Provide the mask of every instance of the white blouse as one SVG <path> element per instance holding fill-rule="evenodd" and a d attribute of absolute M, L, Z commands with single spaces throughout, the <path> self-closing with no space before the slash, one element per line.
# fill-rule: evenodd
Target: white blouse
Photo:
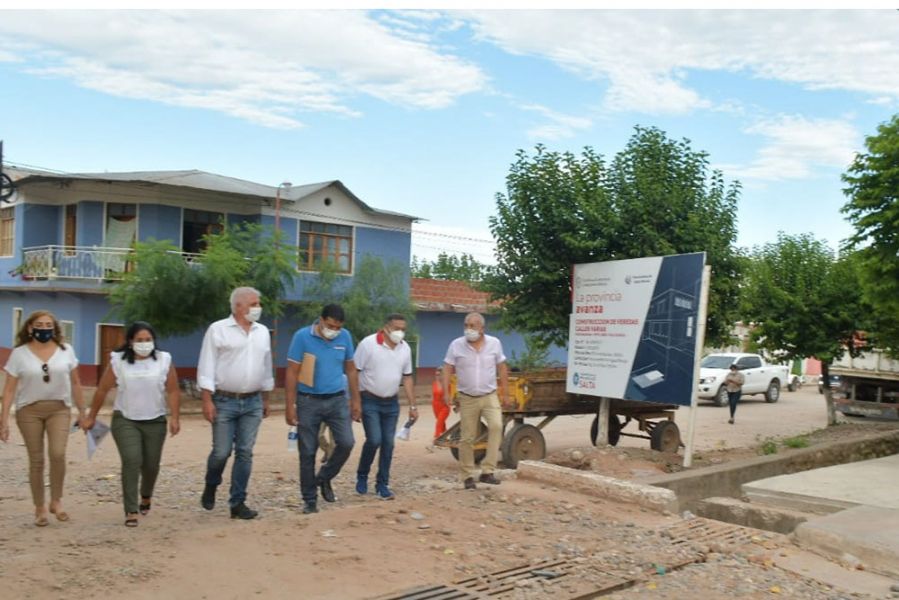
<path fill-rule="evenodd" d="M 136 359 L 132 365 L 124 359 L 121 352 L 110 352 L 110 364 L 116 379 L 117 390 L 114 405 L 114 410 L 120 411 L 124 417 L 133 420 L 151 420 L 166 415 L 166 396 L 165 385 L 171 362 L 171 355 L 165 351 L 155 350 L 156 358 Z"/>
<path fill-rule="evenodd" d="M 24 344 L 13 349 L 4 368 L 7 373 L 17 379 L 15 402 L 17 410 L 32 403 L 47 400 L 59 400 L 64 402 L 68 407 L 72 407 L 71 390 L 71 371 L 79 366 L 72 345 L 67 344 L 65 349 L 58 347 L 47 362 L 48 372 L 43 371 L 44 362 L 40 359 Z M 49 375 L 49 381 L 44 381 L 44 375 Z"/>

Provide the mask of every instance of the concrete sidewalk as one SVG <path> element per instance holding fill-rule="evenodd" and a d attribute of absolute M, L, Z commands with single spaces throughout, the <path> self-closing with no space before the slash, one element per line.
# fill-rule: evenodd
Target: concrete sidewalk
<path fill-rule="evenodd" d="M 857 563 L 870 570 L 893 577 L 899 577 L 899 454 L 891 456 L 827 467 L 764 479 L 745 484 L 742 489 L 751 502 L 825 515 L 810 519 L 796 528 L 795 537 L 800 545 L 841 562 Z"/>

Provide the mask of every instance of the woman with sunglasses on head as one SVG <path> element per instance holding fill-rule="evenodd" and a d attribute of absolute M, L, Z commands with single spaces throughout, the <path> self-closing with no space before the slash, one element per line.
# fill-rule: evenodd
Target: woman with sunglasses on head
<path fill-rule="evenodd" d="M 138 514 L 146 515 L 150 512 L 152 495 L 157 477 L 167 428 L 173 436 L 180 431 L 179 416 L 180 390 L 170 354 L 156 348 L 156 333 L 148 323 L 139 321 L 132 324 L 127 331 L 124 345 L 110 354 L 110 365 L 103 374 L 93 397 L 89 414 L 81 421 L 81 427 L 86 432 L 91 429 L 108 393 L 113 387 L 117 388 L 111 425 L 111 431 L 121 458 L 121 476 L 126 527 L 138 526 Z M 166 405 L 172 416 L 166 421 Z M 138 504 L 138 487 L 141 499 Z"/>
<path fill-rule="evenodd" d="M 6 378 L 0 416 L 0 440 L 7 442 L 9 438 L 9 418 L 11 405 L 15 399 L 17 424 L 25 443 L 29 459 L 29 480 L 35 508 L 35 526 L 46 526 L 49 522 L 44 490 L 44 437 L 48 440 L 49 453 L 50 497 L 49 511 L 60 521 L 69 521 L 69 516 L 63 509 L 61 504 L 66 464 L 65 454 L 69 432 L 72 404 L 76 404 L 81 418 L 85 410 L 74 348 L 64 343 L 61 328 L 53 314 L 47 311 L 36 311 L 29 316 L 17 334 L 16 345 L 5 364 Z"/>

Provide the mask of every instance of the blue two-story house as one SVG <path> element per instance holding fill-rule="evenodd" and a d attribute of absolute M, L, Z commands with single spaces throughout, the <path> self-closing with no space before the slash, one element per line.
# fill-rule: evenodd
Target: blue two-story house
<path fill-rule="evenodd" d="M 286 241 L 297 246 L 296 267 L 299 274 L 315 272 L 314 265 L 324 257 L 337 263 L 343 275 L 350 279 L 360 258 L 370 253 L 387 262 L 397 261 L 409 271 L 412 216 L 375 209 L 363 202 L 338 180 L 306 185 L 274 187 L 197 170 L 86 174 L 67 174 L 6 168 L 16 185 L 14 196 L 0 207 L 0 364 L 4 364 L 21 323 L 33 310 L 48 309 L 59 318 L 80 362 L 84 383 L 93 385 L 106 364 L 109 352 L 121 343 L 125 325 L 112 319 L 107 294 L 127 267 L 127 256 L 135 241 L 168 240 L 180 248 L 186 261 L 202 251 L 202 236 L 226 223 L 252 222 L 274 227 L 276 222 Z M 181 377 L 193 375 L 203 333 L 202 329 L 177 340 L 160 340 L 160 345 L 171 352 Z M 275 351 L 277 366 L 283 367 L 291 333 L 302 324 L 289 314 L 279 320 Z M 305 278 L 300 276 L 286 299 L 301 300 Z M 229 308 L 222 306 L 223 318 Z"/>

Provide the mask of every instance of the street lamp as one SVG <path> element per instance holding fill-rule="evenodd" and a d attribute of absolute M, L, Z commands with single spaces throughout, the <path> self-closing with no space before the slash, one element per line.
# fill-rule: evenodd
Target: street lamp
<path fill-rule="evenodd" d="M 289 194 L 292 184 L 286 181 L 280 184 L 276 189 L 275 206 L 275 230 L 276 232 L 280 231 L 280 219 L 281 197 L 281 193 L 282 189 Z"/>
<path fill-rule="evenodd" d="M 275 205 L 274 238 L 276 250 L 280 248 L 280 239 L 281 235 L 280 224 L 281 193 L 283 189 L 287 195 L 290 191 L 292 186 L 291 182 L 284 181 L 276 188 Z M 276 360 L 278 345 L 278 338 L 279 320 L 276 315 L 273 323 L 274 329 L 272 343 L 272 363 L 277 377 L 277 365 Z"/>

